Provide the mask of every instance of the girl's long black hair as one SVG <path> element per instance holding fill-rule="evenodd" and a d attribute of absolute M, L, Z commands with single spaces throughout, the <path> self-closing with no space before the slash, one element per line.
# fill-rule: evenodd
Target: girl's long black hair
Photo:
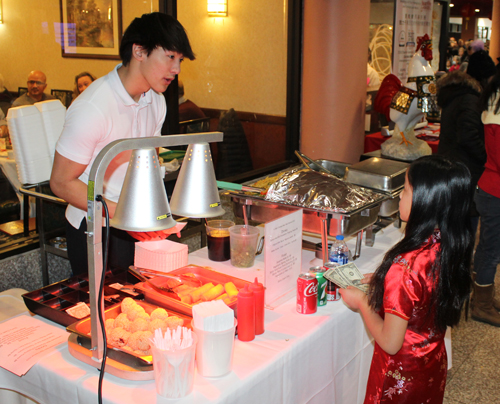
<path fill-rule="evenodd" d="M 469 170 L 464 164 L 440 155 L 429 155 L 415 160 L 408 169 L 408 180 L 413 189 L 412 205 L 403 239 L 387 252 L 381 264 L 375 272 L 370 287 L 369 303 L 372 308 L 379 310 L 383 307 L 384 285 L 385 277 L 394 260 L 398 255 L 419 249 L 425 241 L 432 235 L 436 228 L 441 231 L 441 250 L 428 275 L 438 279 L 431 310 L 435 313 L 435 324 L 438 330 L 443 331 L 449 326 L 455 325 L 459 322 L 463 306 L 468 299 L 471 287 L 470 266 L 473 248 L 473 242 L 469 212 L 469 208 L 472 197 L 472 188 Z"/>
<path fill-rule="evenodd" d="M 493 105 L 497 93 L 500 89 L 500 67 L 497 65 L 497 72 L 489 81 L 481 95 L 480 102 L 481 111 L 485 111 L 490 109 L 489 105 L 491 102 L 491 110 L 495 113 L 493 114 L 498 114 L 500 110 L 500 97 L 495 105 Z"/>

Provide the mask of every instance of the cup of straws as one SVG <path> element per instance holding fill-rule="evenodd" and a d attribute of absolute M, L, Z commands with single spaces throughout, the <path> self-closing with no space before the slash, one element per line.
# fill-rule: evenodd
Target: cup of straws
<path fill-rule="evenodd" d="M 189 395 L 193 389 L 195 369 L 195 355 L 197 340 L 197 336 L 188 328 L 179 326 L 176 330 L 167 329 L 164 334 L 161 329 L 156 329 L 154 336 L 150 339 L 154 371 L 156 389 L 158 394 L 166 398 L 180 398 Z"/>

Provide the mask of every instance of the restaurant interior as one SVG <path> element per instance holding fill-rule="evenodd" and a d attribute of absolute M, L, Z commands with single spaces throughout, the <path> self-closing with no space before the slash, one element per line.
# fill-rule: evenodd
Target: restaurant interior
<path fill-rule="evenodd" d="M 120 62 L 116 47 L 123 32 L 133 19 L 145 13 L 159 11 L 175 16 L 185 28 L 196 56 L 194 61 L 184 60 L 180 74 L 186 98 L 200 107 L 205 117 L 195 122 L 179 120 L 178 81 L 174 81 L 166 91 L 167 113 L 162 135 L 220 131 L 246 149 L 247 162 L 222 143 L 211 143 L 216 179 L 242 185 L 301 163 L 296 151 L 315 160 L 327 160 L 350 166 L 380 153 L 380 145 L 385 139 L 381 134 L 388 122 L 370 106 L 377 92 L 366 88 L 367 47 L 371 63 L 382 80 L 391 70 L 395 0 L 376 0 L 323 2 L 312 0 L 225 0 L 226 15 L 207 13 L 207 0 L 39 0 L 35 1 L 0 0 L 0 69 L 6 87 L 14 97 L 26 92 L 26 79 L 31 70 L 42 70 L 47 76 L 46 94 L 55 94 L 66 108 L 70 106 L 75 76 L 84 70 L 102 78 Z M 362 336 L 352 343 L 353 355 L 329 352 L 341 349 L 338 341 L 327 353 L 342 364 L 329 370 L 314 383 L 310 380 L 318 369 L 292 375 L 286 367 L 300 368 L 310 352 L 300 344 L 290 353 L 281 340 L 283 335 L 307 345 L 323 343 L 319 332 L 293 331 L 278 318 L 288 319 L 283 308 L 265 314 L 285 328 L 275 333 L 276 345 L 266 342 L 235 360 L 234 373 L 224 379 L 195 379 L 195 393 L 180 402 L 232 402 L 244 394 L 255 395 L 240 402 L 330 402 L 343 403 L 362 402 L 368 370 L 362 367 L 371 357 L 372 342 L 360 320 L 346 308 L 334 307 L 324 317 L 338 316 L 336 320 L 316 321 L 310 316 L 303 326 L 331 333 L 326 342 L 337 339 L 346 345 L 352 342 L 337 323 L 342 319 L 348 332 Z M 17 288 L 32 292 L 60 282 L 72 276 L 64 245 L 64 212 L 67 204 L 53 195 L 47 180 L 28 185 L 18 180 L 15 164 L 2 158 L 0 176 L 0 297 Z M 468 320 L 451 333 L 452 357 L 444 403 L 492 403 L 497 401 L 496 359 L 500 357 L 500 334 L 496 328 Z M 494 26 L 500 22 L 500 6 L 497 0 L 445 0 L 433 2 L 433 20 L 438 29 L 432 34 L 434 58 L 431 65 L 435 72 L 445 72 L 448 37 L 491 39 L 491 49 L 500 48 L 498 41 L 491 34 L 491 19 Z M 64 14 L 67 9 L 85 3 L 85 7 L 111 6 L 113 48 L 89 50 L 72 45 Z M 61 369 L 67 366 L 75 375 L 71 382 L 81 403 L 96 396 L 97 375 L 64 352 L 50 366 L 47 360 L 36 369 L 36 377 L 49 383 L 64 383 Z M 372 270 L 395 237 L 397 214 L 392 214 L 390 231 L 378 227 L 372 247 L 353 233 L 347 243 L 352 251 L 361 248 L 360 264 Z M 155 398 L 155 382 L 119 380 L 113 376 L 104 387 L 105 402 L 137 402 L 141 397 Z M 15 374 L 0 376 L 0 396 L 13 403 L 51 402 L 54 398 L 43 385 L 27 389 Z M 205 220 L 191 218 L 181 238 L 173 236 L 168 239 L 189 245 L 190 263 L 206 264 L 200 253 L 206 245 Z M 220 199 L 225 212 L 223 219 L 244 223 L 247 218 L 239 215 L 230 194 L 221 193 Z M 169 198 L 177 178 L 176 172 L 165 176 L 165 187 Z M 228 112 L 235 113 L 235 126 L 224 132 L 222 125 Z M 263 364 L 245 368 L 245 360 L 253 355 Z M 323 363 L 319 351 L 307 362 L 311 367 Z M 299 394 L 300 376 L 313 386 Z M 242 276 L 251 283 L 251 275 L 231 271 L 232 276 Z M 428 143 L 435 152 L 439 140 L 428 138 Z M 65 402 L 63 388 L 57 402 Z M 325 243 L 322 234 L 315 241 Z M 263 258 L 255 259 L 263 267 Z"/>

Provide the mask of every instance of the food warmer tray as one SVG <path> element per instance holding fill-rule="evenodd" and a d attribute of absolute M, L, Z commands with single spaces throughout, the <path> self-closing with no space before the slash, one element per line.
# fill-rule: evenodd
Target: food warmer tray
<path fill-rule="evenodd" d="M 168 274 L 177 275 L 191 273 L 204 284 L 211 282 L 215 285 L 220 284 L 224 284 L 228 282 L 232 282 L 238 290 L 243 289 L 246 285 L 250 285 L 250 282 L 228 275 L 216 271 L 209 267 L 205 267 L 194 265 L 190 265 L 168 272 Z M 134 286 L 143 293 L 146 301 L 159 306 L 170 309 L 188 316 L 192 316 L 192 309 L 193 305 L 185 303 L 157 291 L 146 282 L 140 282 Z M 148 280 L 153 283 L 158 287 L 165 286 L 168 279 L 159 276 Z M 237 308 L 237 302 L 235 301 L 228 306 L 233 309 L 236 316 Z"/>
<path fill-rule="evenodd" d="M 91 323 L 90 316 L 82 320 L 74 322 L 66 327 L 67 331 L 78 336 L 79 345 L 86 347 L 91 345 Z M 125 358 L 129 356 L 128 360 L 135 360 L 138 364 L 143 366 L 152 364 L 152 355 L 141 355 L 133 351 L 120 348 L 107 343 L 108 355 L 111 357 L 115 356 Z M 104 321 L 111 318 L 116 318 L 121 312 L 121 303 L 117 303 L 106 309 L 104 313 Z M 183 327 L 192 329 L 191 323 L 192 317 L 167 309 L 169 316 L 176 316 L 180 318 L 184 321 Z M 136 303 L 143 307 L 149 315 L 152 311 L 159 307 L 136 299 Z"/>
<path fill-rule="evenodd" d="M 79 319 L 68 314 L 66 310 L 73 307 L 81 301 L 89 305 L 89 283 L 88 276 L 74 276 L 65 280 L 55 283 L 34 291 L 26 293 L 22 295 L 24 302 L 30 311 L 57 323 L 64 326 L 68 326 Z M 105 309 L 110 307 L 121 301 L 126 297 L 134 297 L 135 292 L 130 293 L 108 286 L 118 283 L 124 285 L 133 285 L 141 281 L 137 277 L 127 271 L 120 269 L 113 269 L 107 271 L 105 275 L 104 298 L 104 305 Z"/>
<path fill-rule="evenodd" d="M 389 197 L 387 195 L 379 193 L 380 199 L 374 202 L 369 203 L 361 207 L 345 213 L 336 212 L 326 209 L 317 209 L 309 208 L 277 202 L 266 201 L 264 196 L 260 195 L 247 193 L 240 191 L 226 191 L 225 193 L 231 196 L 233 206 L 234 214 L 238 217 L 265 223 L 286 215 L 298 209 L 303 209 L 303 231 L 322 235 L 325 230 L 327 235 L 335 237 L 337 235 L 349 236 L 359 232 L 377 221 L 381 203 Z M 262 177 L 245 183 L 245 185 L 251 185 L 261 179 L 269 177 L 267 175 Z M 343 162 L 339 164 L 348 167 Z M 289 169 L 281 172 L 290 171 Z M 338 170 L 343 169 L 337 167 Z"/>
<path fill-rule="evenodd" d="M 352 165 L 328 160 L 316 160 L 316 163 L 342 177 L 348 182 L 371 189 L 377 192 L 387 195 L 387 199 L 382 202 L 380 207 L 379 216 L 384 217 L 388 217 L 397 213 L 399 209 L 399 196 L 404 186 L 405 174 L 410 164 L 391 160 L 376 158 L 372 158 Z"/>

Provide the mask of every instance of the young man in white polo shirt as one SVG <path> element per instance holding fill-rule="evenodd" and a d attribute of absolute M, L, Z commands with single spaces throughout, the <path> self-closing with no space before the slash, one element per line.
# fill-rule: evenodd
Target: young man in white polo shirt
<path fill-rule="evenodd" d="M 112 141 L 125 138 L 159 136 L 166 114 L 166 102 L 162 94 L 180 71 L 180 64 L 185 57 L 194 60 L 194 55 L 183 27 L 175 18 L 162 13 L 151 13 L 135 19 L 124 33 L 120 47 L 121 64 L 105 76 L 93 82 L 72 104 L 67 113 L 63 131 L 57 143 L 50 183 L 52 191 L 69 203 L 66 213 L 68 254 L 73 274 L 86 273 L 88 269 L 86 239 L 87 182 L 92 164 L 99 152 Z M 113 159 L 106 170 L 104 182 L 104 193 L 110 216 L 113 217 L 131 152 L 124 152 Z M 125 232 L 111 228 L 108 262 L 110 266 L 126 268 L 134 263 L 134 239 Z"/>

